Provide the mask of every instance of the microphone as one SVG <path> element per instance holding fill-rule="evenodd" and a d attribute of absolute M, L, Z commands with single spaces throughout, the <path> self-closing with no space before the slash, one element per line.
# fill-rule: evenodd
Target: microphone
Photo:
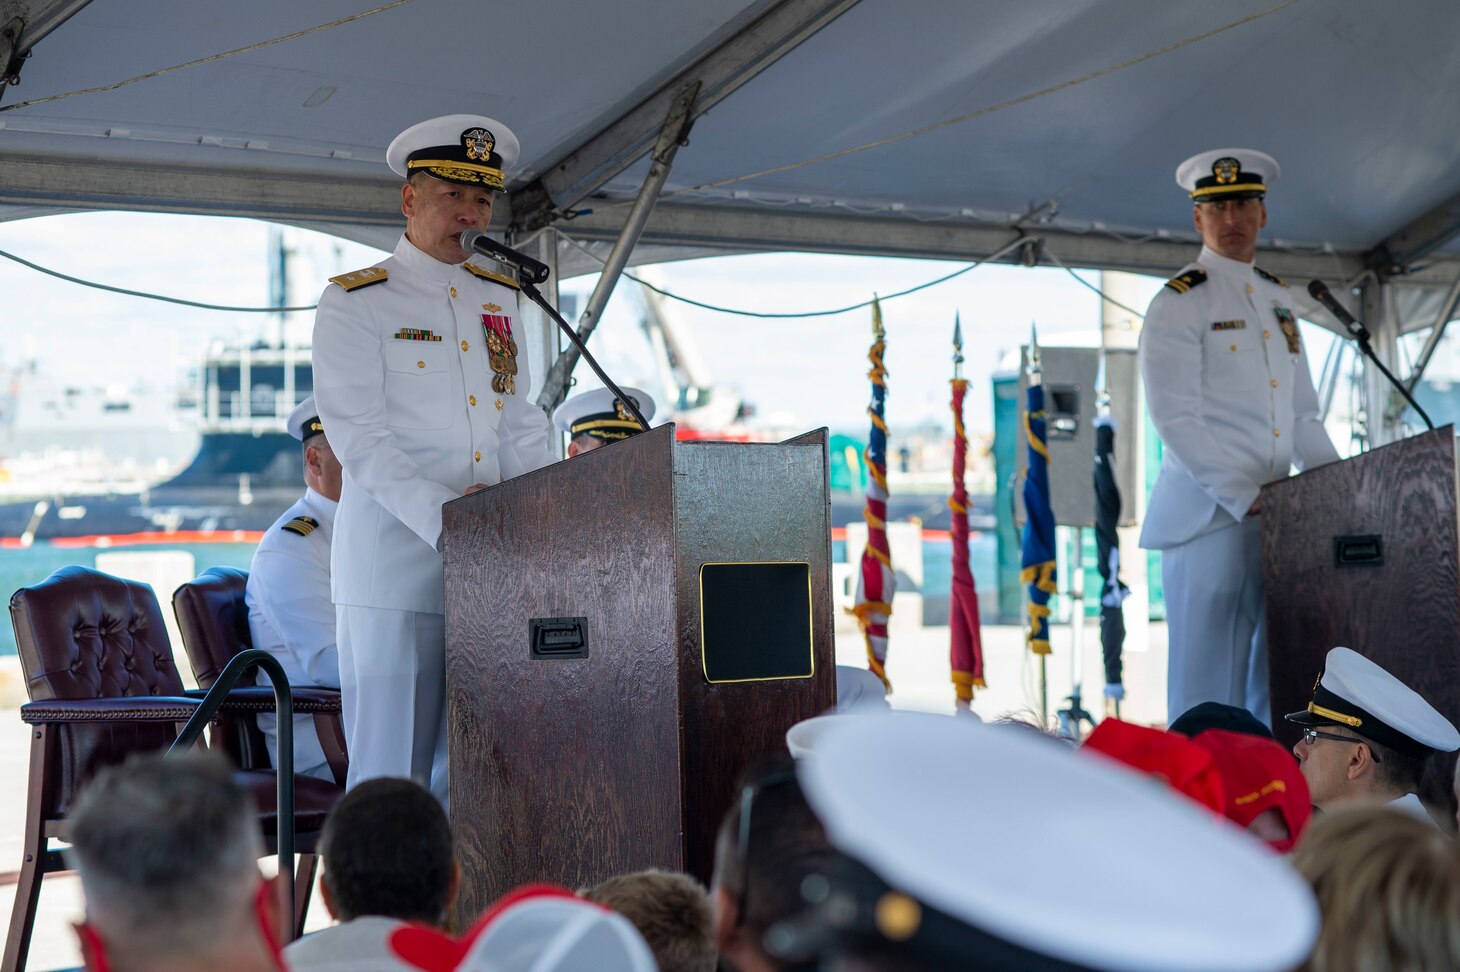
<path fill-rule="evenodd" d="M 463 250 L 492 258 L 513 268 L 519 274 L 519 279 L 536 284 L 545 283 L 551 272 L 548 266 L 516 250 L 495 241 L 482 231 L 473 228 L 463 231 L 460 239 Z"/>
<path fill-rule="evenodd" d="M 1351 336 L 1360 341 L 1367 342 L 1370 336 L 1364 325 L 1353 317 L 1334 296 L 1322 281 L 1316 279 L 1309 282 L 1307 290 L 1313 298 L 1323 304 L 1338 321 L 1344 326 Z"/>

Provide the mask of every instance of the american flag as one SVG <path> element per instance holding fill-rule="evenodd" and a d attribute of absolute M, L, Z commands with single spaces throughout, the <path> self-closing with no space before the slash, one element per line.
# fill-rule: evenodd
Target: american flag
<path fill-rule="evenodd" d="M 868 412 L 871 424 L 865 460 L 869 474 L 864 518 L 868 529 L 867 542 L 863 552 L 853 613 L 857 617 L 866 641 L 869 668 L 890 687 L 885 671 L 888 646 L 888 623 L 896 584 L 886 530 L 887 501 L 888 497 L 886 461 L 887 443 L 887 426 L 885 420 L 886 379 L 888 375 L 884 364 L 885 336 L 879 302 L 874 298 L 872 306 L 873 343 L 869 349 L 871 396 Z"/>

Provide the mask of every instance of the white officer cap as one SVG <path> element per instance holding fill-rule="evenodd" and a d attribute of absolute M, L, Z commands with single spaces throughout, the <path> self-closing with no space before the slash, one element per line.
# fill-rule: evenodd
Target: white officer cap
<path fill-rule="evenodd" d="M 1300 725 L 1343 725 L 1364 737 L 1414 756 L 1426 756 L 1435 750 L 1449 752 L 1460 749 L 1460 735 L 1455 726 L 1422 697 L 1379 665 L 1349 648 L 1340 646 L 1331 649 L 1326 658 L 1325 668 L 1314 688 L 1313 698 L 1306 710 L 1289 714 L 1284 718 Z"/>
<path fill-rule="evenodd" d="M 795 940 L 829 935 L 844 942 L 858 938 L 914 953 L 950 969 L 1023 970 L 1049 967 L 1117 972 L 1275 972 L 1292 968 L 1306 957 L 1319 929 L 1319 912 L 1308 886 L 1277 854 L 1160 783 L 1101 758 L 1086 756 L 1026 730 L 922 713 L 893 712 L 843 719 L 821 736 L 813 759 L 797 762 L 798 778 L 832 845 L 845 856 L 811 914 L 771 929 L 768 944 L 782 954 L 795 951 Z M 1075 861 L 1106 892 L 1063 894 L 1052 881 Z"/>
<path fill-rule="evenodd" d="M 311 395 L 297 405 L 288 416 L 286 423 L 289 434 L 297 440 L 303 442 L 316 435 L 322 435 L 324 431 L 313 396 Z"/>
<path fill-rule="evenodd" d="M 397 135 L 387 149 L 386 160 L 392 171 L 406 179 L 415 171 L 425 171 L 436 178 L 466 185 L 481 185 L 493 191 L 503 191 L 507 172 L 516 162 L 521 151 L 517 138 L 504 124 L 486 116 L 471 114 L 453 114 L 430 119 L 414 125 Z"/>
<path fill-rule="evenodd" d="M 1185 160 L 1176 170 L 1176 182 L 1187 191 L 1195 203 L 1220 199 L 1263 198 L 1268 188 L 1280 176 L 1280 166 L 1270 155 L 1250 149 L 1226 148 L 1199 153 Z"/>
<path fill-rule="evenodd" d="M 607 441 L 616 441 L 644 431 L 621 401 L 608 388 L 597 388 L 568 398 L 553 411 L 553 420 L 556 427 L 572 436 L 587 435 Z M 648 393 L 630 386 L 623 386 L 622 390 L 633 402 L 647 421 L 652 419 L 655 412 L 655 402 Z"/>
<path fill-rule="evenodd" d="M 887 690 L 885 683 L 874 673 L 861 666 L 836 665 L 837 708 L 838 712 L 867 707 L 886 709 L 888 705 L 886 700 Z"/>
<path fill-rule="evenodd" d="M 455 969 L 459 972 L 657 972 L 656 960 L 642 936 L 627 918 L 606 908 L 555 889 L 525 889 L 504 906 L 497 907 L 482 919 L 480 934 Z"/>

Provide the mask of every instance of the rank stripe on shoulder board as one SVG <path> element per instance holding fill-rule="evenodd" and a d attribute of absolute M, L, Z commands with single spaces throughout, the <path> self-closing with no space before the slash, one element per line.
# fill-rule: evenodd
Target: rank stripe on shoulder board
<path fill-rule="evenodd" d="M 1285 281 L 1273 274 L 1265 270 L 1260 267 L 1254 266 L 1255 272 L 1264 279 L 1285 288 L 1289 288 L 1289 286 Z"/>
<path fill-rule="evenodd" d="M 470 263 L 464 264 L 464 268 L 479 278 L 493 281 L 514 290 L 521 290 L 520 285 L 515 279 L 503 274 L 478 267 Z"/>
<path fill-rule="evenodd" d="M 316 519 L 306 516 L 299 516 L 282 525 L 280 529 L 302 536 L 307 536 L 318 528 L 319 524 Z"/>
<path fill-rule="evenodd" d="M 1205 270 L 1199 269 L 1193 269 L 1168 280 L 1165 286 L 1179 294 L 1183 294 L 1206 281 L 1208 276 Z"/>
<path fill-rule="evenodd" d="M 389 275 L 388 270 L 378 267 L 372 267 L 328 278 L 330 282 L 339 286 L 347 292 L 386 281 Z"/>

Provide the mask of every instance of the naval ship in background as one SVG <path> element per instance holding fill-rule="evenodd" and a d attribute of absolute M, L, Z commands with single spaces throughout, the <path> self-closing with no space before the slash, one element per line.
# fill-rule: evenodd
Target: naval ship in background
<path fill-rule="evenodd" d="M 312 392 L 312 367 L 309 348 L 259 342 L 241 346 L 217 342 L 204 357 L 192 390 L 176 395 L 170 410 L 158 403 L 170 393 L 136 389 L 124 394 L 72 387 L 57 391 L 23 368 L 11 372 L 0 402 L 0 453 L 6 454 L 0 491 L 0 547 L 26 547 L 40 540 L 58 545 L 103 546 L 159 543 L 256 542 L 260 535 L 301 494 L 303 479 L 302 451 L 284 428 L 289 411 Z M 144 455 L 164 435 L 175 455 L 156 454 L 151 462 L 123 464 L 118 455 Z M 178 472 L 175 449 L 197 442 L 195 455 Z M 45 450 L 38 454 L 23 449 L 38 436 L 45 436 Z M 27 417 L 26 405 L 40 411 Z"/>

